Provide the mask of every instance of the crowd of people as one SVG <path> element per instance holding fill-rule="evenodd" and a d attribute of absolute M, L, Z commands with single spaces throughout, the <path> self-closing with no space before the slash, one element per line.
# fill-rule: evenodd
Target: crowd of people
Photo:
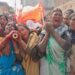
<path fill-rule="evenodd" d="M 74 48 L 75 50 L 75 13 L 73 9 L 69 9 L 67 10 L 63 13 L 61 9 L 57 8 L 53 10 L 52 13 L 48 14 L 44 19 L 44 22 L 38 23 L 40 22 L 35 23 L 34 21 L 30 20 L 29 20 L 24 24 L 18 24 L 14 15 L 10 14 L 6 15 L 7 14 L 1 14 L 0 17 L 0 75 L 75 75 L 75 54 Z M 42 21 L 41 19 L 40 21 Z"/>

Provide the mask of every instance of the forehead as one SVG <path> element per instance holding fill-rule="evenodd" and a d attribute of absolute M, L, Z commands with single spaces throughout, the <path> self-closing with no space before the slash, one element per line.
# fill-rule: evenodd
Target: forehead
<path fill-rule="evenodd" d="M 59 11 L 56 11 L 51 14 L 55 15 L 57 14 L 61 15 L 63 14 Z"/>
<path fill-rule="evenodd" d="M 12 27 L 13 26 L 14 28 L 14 24 L 12 23 L 8 23 L 7 26 Z"/>
<path fill-rule="evenodd" d="M 17 25 L 18 28 L 25 28 L 21 25 Z"/>
<path fill-rule="evenodd" d="M 68 14 L 64 14 L 63 17 L 67 17 L 68 19 L 69 15 Z"/>
<path fill-rule="evenodd" d="M 20 25 L 16 26 L 19 28 L 17 29 L 26 30 L 27 30 L 24 26 Z"/>

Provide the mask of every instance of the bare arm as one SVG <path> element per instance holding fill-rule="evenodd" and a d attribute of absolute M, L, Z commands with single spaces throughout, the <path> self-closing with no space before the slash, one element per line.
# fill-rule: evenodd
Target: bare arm
<path fill-rule="evenodd" d="M 50 36 L 48 33 L 46 33 L 42 40 L 41 42 L 40 40 L 40 43 L 38 45 L 40 49 L 40 50 L 43 54 L 46 50 L 46 48 L 48 41 L 48 40 Z"/>
<path fill-rule="evenodd" d="M 70 41 L 65 40 L 61 37 L 60 37 L 58 33 L 54 31 L 54 29 L 51 23 L 47 23 L 46 28 L 47 32 L 51 34 L 49 35 L 52 35 L 56 40 L 63 49 L 65 49 L 65 50 L 70 48 L 71 46 L 71 45 Z"/>
<path fill-rule="evenodd" d="M 25 53 L 26 53 L 26 50 L 27 46 L 25 42 L 21 39 L 22 40 L 19 40 L 18 44 L 20 49 Z"/>
<path fill-rule="evenodd" d="M 4 38 L 3 39 L 0 43 L 0 50 L 3 50 L 6 46 L 6 45 L 9 41 L 10 40 L 9 36 L 7 36 Z"/>
<path fill-rule="evenodd" d="M 68 50 L 71 46 L 71 45 L 70 41 L 65 40 L 60 37 L 58 33 L 53 31 L 52 35 L 60 45 L 64 50 Z"/>

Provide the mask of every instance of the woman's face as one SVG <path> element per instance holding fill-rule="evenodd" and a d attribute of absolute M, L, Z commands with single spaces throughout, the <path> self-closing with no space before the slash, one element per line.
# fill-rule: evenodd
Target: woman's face
<path fill-rule="evenodd" d="M 13 15 L 9 15 L 8 18 L 8 22 L 13 22 L 14 20 L 14 16 Z"/>
<path fill-rule="evenodd" d="M 59 27 L 61 23 L 63 18 L 62 17 L 62 13 L 58 11 L 54 12 L 53 11 L 52 18 L 52 22 L 55 28 Z"/>
<path fill-rule="evenodd" d="M 70 21 L 70 25 L 73 30 L 75 30 L 75 14 L 71 19 Z"/>
<path fill-rule="evenodd" d="M 7 24 L 5 27 L 5 34 L 9 34 L 10 32 L 10 28 Z"/>
<path fill-rule="evenodd" d="M 15 30 L 14 23 L 15 22 L 9 22 L 8 24 L 10 28 L 10 30 Z"/>
<path fill-rule="evenodd" d="M 69 15 L 68 14 L 64 14 L 63 16 L 63 20 L 64 24 L 69 25 Z"/>
<path fill-rule="evenodd" d="M 5 27 L 8 21 L 7 21 L 5 16 L 1 16 L 0 19 L 0 24 L 3 26 L 1 27 Z"/>
<path fill-rule="evenodd" d="M 11 32 L 13 30 L 15 30 L 15 28 L 13 24 L 14 23 L 9 22 L 11 23 L 8 23 L 5 27 L 5 33 L 7 34 Z"/>
<path fill-rule="evenodd" d="M 26 41 L 27 41 L 29 35 L 29 31 L 23 26 L 18 26 L 18 30 L 21 34 L 23 39 Z"/>

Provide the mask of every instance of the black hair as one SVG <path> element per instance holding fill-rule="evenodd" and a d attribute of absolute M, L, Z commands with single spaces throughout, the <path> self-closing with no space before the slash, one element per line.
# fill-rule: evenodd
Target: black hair
<path fill-rule="evenodd" d="M 72 13 L 69 17 L 70 20 L 74 15 L 75 17 L 75 13 Z"/>
<path fill-rule="evenodd" d="M 8 21 L 8 17 L 6 15 L 2 14 L 0 14 L 0 17 L 4 16 L 7 21 Z"/>
<path fill-rule="evenodd" d="M 73 9 L 69 9 L 64 12 L 64 13 L 69 15 L 70 16 L 73 12 L 74 14 L 74 10 Z"/>
<path fill-rule="evenodd" d="M 53 10 L 52 13 L 59 11 L 61 14 L 62 12 L 63 11 L 59 8 L 57 8 Z"/>
<path fill-rule="evenodd" d="M 25 28 L 30 32 L 30 29 L 26 25 L 23 24 L 18 24 L 18 26 L 22 26 Z M 17 26 L 16 27 L 17 27 Z M 18 29 L 18 28 L 17 28 Z"/>

